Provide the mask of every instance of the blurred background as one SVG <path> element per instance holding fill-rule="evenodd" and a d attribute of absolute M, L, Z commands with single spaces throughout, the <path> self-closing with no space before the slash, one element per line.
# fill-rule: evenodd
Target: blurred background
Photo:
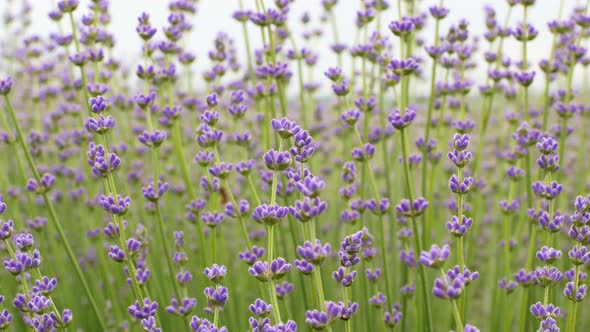
<path fill-rule="evenodd" d="M 213 39 L 218 32 L 223 31 L 233 37 L 240 51 L 240 56 L 245 60 L 245 52 L 242 40 L 242 25 L 232 18 L 232 13 L 239 8 L 239 0 L 201 0 L 198 5 L 198 11 L 193 22 L 193 31 L 186 39 L 190 41 L 189 49 L 198 56 L 194 69 L 198 74 L 208 67 L 207 51 L 211 48 Z M 138 16 L 143 12 L 149 13 L 156 27 L 163 26 L 168 14 L 168 0 L 110 0 L 112 19 L 109 30 L 115 34 L 116 44 L 116 53 L 122 62 L 134 66 L 139 58 L 142 43 L 135 31 Z M 316 68 L 315 79 L 325 83 L 321 73 L 329 67 L 335 65 L 333 53 L 328 49 L 333 40 L 329 22 L 322 22 L 323 8 L 320 0 L 295 0 L 292 5 L 290 28 L 296 36 L 299 45 L 303 45 L 302 35 L 318 29 L 324 32 L 320 43 L 316 40 L 310 46 L 321 55 Z M 536 4 L 529 10 L 528 19 L 539 31 L 539 37 L 528 43 L 530 61 L 534 66 L 543 58 L 548 56 L 551 43 L 547 22 L 558 18 L 559 6 L 560 1 L 564 2 L 562 17 L 567 17 L 575 6 L 583 4 L 580 0 L 537 0 Z M 446 32 L 449 26 L 464 18 L 470 22 L 471 36 L 482 36 L 485 31 L 484 6 L 491 6 L 496 10 L 498 22 L 504 22 L 509 8 L 506 0 L 447 0 L 442 3 L 451 10 L 449 16 L 443 20 L 441 33 Z M 30 31 L 45 31 L 58 32 L 58 25 L 48 18 L 49 11 L 56 8 L 57 0 L 0 0 L 0 12 L 6 19 L 7 15 L 18 16 L 24 5 L 29 4 L 32 9 L 32 20 Z M 354 43 L 356 31 L 354 22 L 357 10 L 361 8 L 362 0 L 339 0 L 335 10 L 341 42 L 350 45 Z M 391 5 L 384 15 L 382 31 L 387 31 L 387 26 L 391 20 L 397 19 L 397 0 L 390 0 Z M 504 48 L 504 52 L 516 60 L 521 58 L 521 45 L 512 39 Z M 421 36 L 428 45 L 432 43 L 434 32 L 433 21 L 429 18 Z M 522 21 L 522 7 L 517 5 L 511 13 L 510 22 L 513 27 Z M 261 44 L 260 35 L 254 26 L 249 24 L 252 46 L 258 48 Z M 438 4 L 440 0 L 416 0 L 421 12 L 427 12 L 428 7 Z M 0 33 L 3 44 L 9 40 L 11 32 L 1 28 Z M 255 10 L 255 0 L 242 0 L 245 9 Z M 300 18 L 306 13 L 310 15 L 311 22 L 305 26 L 301 22 Z M 476 76 L 483 74 L 484 66 L 480 66 L 471 74 Z M 486 50 L 487 44 L 482 37 L 480 51 Z M 89 5 L 90 0 L 80 0 L 80 7 Z M 532 88 L 539 88 L 542 84 L 541 80 L 537 80 Z M 69 24 L 63 24 L 64 31 L 69 31 Z M 264 0 L 271 8 L 273 0 Z M 349 64 L 345 62 L 344 67 L 349 69 Z M 482 59 L 481 54 L 476 60 Z"/>

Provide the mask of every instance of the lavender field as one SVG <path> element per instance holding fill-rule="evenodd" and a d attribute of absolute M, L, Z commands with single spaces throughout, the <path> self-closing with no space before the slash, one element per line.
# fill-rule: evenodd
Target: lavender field
<path fill-rule="evenodd" d="M 497 0 L 477 11 L 451 12 L 442 0 L 226 0 L 225 16 L 215 18 L 232 28 L 216 33 L 212 41 L 199 40 L 198 19 L 209 14 L 199 9 L 207 0 L 166 0 L 166 14 L 145 5 L 142 11 L 116 14 L 136 23 L 134 36 L 140 48 L 121 44 L 109 0 L 55 0 L 44 29 L 36 28 L 34 10 L 42 1 L 4 0 L 0 55 L 0 269 L 0 331 L 250 331 L 254 332 L 335 331 L 573 332 L 590 330 L 590 313 L 584 301 L 588 291 L 590 216 L 590 87 L 588 43 L 590 35 L 590 0 Z M 345 27 L 336 10 L 355 2 Z M 549 22 L 531 19 L 537 8 L 552 12 Z M 549 47 L 530 47 L 540 39 Z M 154 17 L 166 17 L 164 25 L 155 22 Z M 294 5 L 306 10 L 295 15 Z"/>

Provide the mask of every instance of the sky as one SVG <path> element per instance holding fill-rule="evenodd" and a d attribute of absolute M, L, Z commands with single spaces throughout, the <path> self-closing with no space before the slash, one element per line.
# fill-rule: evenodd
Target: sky
<path fill-rule="evenodd" d="M 234 37 L 241 56 L 245 59 L 244 45 L 242 39 L 241 25 L 231 18 L 232 12 L 238 8 L 238 0 L 201 0 L 198 6 L 198 12 L 192 22 L 194 29 L 187 44 L 197 56 L 196 71 L 201 72 L 207 68 L 208 62 L 206 55 L 217 32 L 223 31 Z M 133 62 L 137 60 L 141 50 L 141 42 L 135 31 L 137 17 L 144 11 L 150 14 L 156 27 L 164 26 L 168 13 L 166 0 L 110 0 L 112 20 L 109 30 L 115 33 L 116 43 L 116 54 L 125 61 Z M 498 21 L 503 22 L 507 14 L 508 6 L 505 0 L 448 0 L 443 2 L 450 10 L 450 15 L 442 22 L 443 32 L 451 24 L 462 18 L 469 20 L 471 34 L 481 36 L 485 30 L 483 6 L 492 4 L 497 13 Z M 557 18 L 559 0 L 537 0 L 537 4 L 529 10 L 528 19 L 540 32 L 540 37 L 529 43 L 529 55 L 531 62 L 535 64 L 549 53 L 550 41 L 546 22 Z M 340 0 L 335 9 L 340 38 L 346 43 L 350 44 L 354 41 L 355 29 L 354 22 L 355 14 L 361 4 L 361 0 Z M 320 0 L 296 0 L 292 6 L 290 29 L 300 35 L 303 30 L 298 20 L 306 11 L 311 15 L 313 27 L 325 26 L 318 21 L 322 12 Z M 57 32 L 57 25 L 48 18 L 47 14 L 55 5 L 58 0 L 29 0 L 33 8 L 31 30 L 39 32 Z M 313 44 L 313 49 L 320 53 L 320 59 L 316 67 L 315 79 L 324 79 L 318 76 L 329 67 L 335 65 L 333 55 L 328 49 L 328 45 L 332 42 L 330 30 L 326 30 L 324 42 Z M 24 0 L 0 0 L 0 12 L 5 13 L 8 8 L 14 14 Z M 382 30 L 386 31 L 388 22 L 397 18 L 396 6 L 392 6 L 384 13 Z M 520 45 L 515 42 L 509 42 L 504 49 L 510 56 L 520 58 L 521 50 Z M 516 6 L 512 12 L 510 22 L 514 25 L 522 21 L 522 7 Z M 250 34 L 254 47 L 260 46 L 262 42 L 255 27 L 250 27 Z M 423 35 L 427 42 L 432 42 L 434 29 L 431 20 Z M 565 0 L 564 15 L 570 12 L 572 7 L 580 2 L 577 0 Z M 429 6 L 439 3 L 435 0 L 424 0 L 419 2 L 421 10 L 426 10 Z M 81 4 L 75 15 L 79 18 L 91 0 L 80 0 Z M 254 9 L 255 4 L 254 0 L 243 0 L 246 8 Z M 0 33 L 1 39 L 9 38 L 5 31 Z M 268 7 L 272 7 L 272 1 L 264 0 Z M 67 32 L 69 27 L 64 25 Z"/>

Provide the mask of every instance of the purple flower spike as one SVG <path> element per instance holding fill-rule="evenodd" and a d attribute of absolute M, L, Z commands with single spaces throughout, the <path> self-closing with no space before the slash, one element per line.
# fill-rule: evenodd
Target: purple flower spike
<path fill-rule="evenodd" d="M 319 177 L 310 174 L 310 175 L 306 176 L 303 180 L 296 181 L 294 184 L 296 189 L 300 192 L 306 197 L 315 198 L 324 190 L 326 185 L 324 181 Z M 299 174 L 294 174 L 297 175 Z"/>
<path fill-rule="evenodd" d="M 256 261 L 248 270 L 249 274 L 254 277 L 258 280 L 264 282 L 271 280 L 271 274 L 269 268 L 269 264 L 268 262 Z"/>
<path fill-rule="evenodd" d="M 340 83 L 336 82 L 332 84 L 332 90 L 336 96 L 343 97 L 341 96 L 346 96 L 350 92 L 349 87 L 348 81 L 344 79 Z"/>
<path fill-rule="evenodd" d="M 327 207 L 327 203 L 321 200 L 317 197 L 312 199 L 308 197 L 304 197 L 303 201 L 296 201 L 294 206 L 288 208 L 289 213 L 292 215 L 298 220 L 302 222 L 306 222 L 318 216 L 324 212 Z"/>
<path fill-rule="evenodd" d="M 429 204 L 424 198 L 418 196 L 414 201 L 410 203 L 410 201 L 406 199 L 402 199 L 398 205 L 396 205 L 396 210 L 399 215 L 410 218 L 418 216 L 422 214 L 428 208 Z"/>
<path fill-rule="evenodd" d="M 560 329 L 559 328 L 555 319 L 551 317 L 548 317 L 540 323 L 539 331 L 559 332 Z"/>
<path fill-rule="evenodd" d="M 250 311 L 255 315 L 261 318 L 263 318 L 268 317 L 268 316 L 272 310 L 272 305 L 265 302 L 262 299 L 258 298 L 254 303 L 249 306 Z"/>
<path fill-rule="evenodd" d="M 244 215 L 249 211 L 250 207 L 249 203 L 245 200 L 241 200 L 238 204 L 238 209 L 237 213 L 236 210 L 233 204 L 234 203 L 229 202 L 226 204 L 225 209 L 225 215 L 229 217 L 236 218 Z"/>
<path fill-rule="evenodd" d="M 515 280 L 522 286 L 526 288 L 536 283 L 537 282 L 537 278 L 535 274 L 536 273 L 527 273 L 524 269 L 520 269 L 514 276 Z"/>
<path fill-rule="evenodd" d="M 356 271 L 347 272 L 347 269 L 344 267 L 340 267 L 335 271 L 334 271 L 332 275 L 335 280 L 342 285 L 342 286 L 347 287 L 351 286 L 357 275 Z"/>
<path fill-rule="evenodd" d="M 167 137 L 168 135 L 166 131 L 155 130 L 151 133 L 146 130 L 141 134 L 137 136 L 138 140 L 143 144 L 148 147 L 159 147 L 164 141 Z"/>
<path fill-rule="evenodd" d="M 577 290 L 575 290 L 574 284 L 575 283 L 571 281 L 567 283 L 563 293 L 566 297 L 572 301 L 577 302 L 581 302 L 585 297 L 587 293 L 588 287 L 586 284 L 581 284 L 583 285 L 579 286 Z"/>
<path fill-rule="evenodd" d="M 105 134 L 115 127 L 115 123 L 114 119 L 110 116 L 104 117 L 103 115 L 99 115 L 98 119 L 90 118 L 85 122 L 85 128 L 91 133 L 95 133 L 101 135 Z"/>
<path fill-rule="evenodd" d="M 126 258 L 126 255 L 124 251 L 116 245 L 112 245 L 109 247 L 109 251 L 108 256 L 117 262 L 124 262 Z"/>
<path fill-rule="evenodd" d="M 291 162 L 291 155 L 287 152 L 279 152 L 272 149 L 264 154 L 263 159 L 266 167 L 271 170 L 276 171 L 280 171 L 284 170 L 290 166 Z"/>
<path fill-rule="evenodd" d="M 391 327 L 389 328 L 394 328 L 401 320 L 403 318 L 403 314 L 399 305 L 394 305 L 392 309 L 392 311 L 386 311 L 383 318 L 387 326 Z"/>
<path fill-rule="evenodd" d="M 3 309 L 5 310 L 0 311 L 0 330 L 2 330 L 7 329 L 10 324 L 11 322 L 12 324 L 12 318 L 13 320 L 12 314 L 9 313 L 7 309 Z"/>
<path fill-rule="evenodd" d="M 537 259 L 539 259 L 542 263 L 547 264 L 551 264 L 561 257 L 562 253 L 560 250 L 557 250 L 553 248 L 548 248 L 547 246 L 543 246 L 536 254 Z"/>
<path fill-rule="evenodd" d="M 511 294 L 518 286 L 519 285 L 515 282 L 510 280 L 509 281 L 504 278 L 498 282 L 498 286 L 506 292 L 506 294 Z"/>
<path fill-rule="evenodd" d="M 339 67 L 330 67 L 324 74 L 326 77 L 335 82 L 339 81 L 341 77 L 342 73 L 342 69 Z"/>
<path fill-rule="evenodd" d="M 91 111 L 94 113 L 101 113 L 105 111 L 107 107 L 107 103 L 106 99 L 102 96 L 97 96 L 89 99 L 89 103 Z"/>
<path fill-rule="evenodd" d="M 286 273 L 291 269 L 292 265 L 286 262 L 283 258 L 279 257 L 271 262 L 270 267 L 271 278 L 274 280 L 278 280 L 285 276 Z"/>
<path fill-rule="evenodd" d="M 405 38 L 407 36 L 416 29 L 412 21 L 408 19 L 404 19 L 401 21 L 392 21 L 388 26 L 391 32 L 395 35 L 401 38 Z"/>
<path fill-rule="evenodd" d="M 530 310 L 534 317 L 541 320 L 546 318 L 548 317 L 557 318 L 561 312 L 559 307 L 554 306 L 553 304 L 549 304 L 545 306 L 540 302 L 536 302 L 536 303 L 530 306 Z"/>
<path fill-rule="evenodd" d="M 1 80 L 0 81 L 0 95 L 8 95 L 12 88 L 13 84 L 12 78 L 10 77 L 6 77 L 5 79 Z"/>
<path fill-rule="evenodd" d="M 311 274 L 314 270 L 315 269 L 313 264 L 307 261 L 302 259 L 300 260 L 296 259 L 294 263 L 297 270 L 305 275 L 307 275 Z"/>
<path fill-rule="evenodd" d="M 201 213 L 200 217 L 202 222 L 206 225 L 211 228 L 213 228 L 217 226 L 223 222 L 224 218 L 225 215 L 216 211 L 214 212 L 213 212 L 206 211 Z"/>
<path fill-rule="evenodd" d="M 570 251 L 568 252 L 568 256 L 573 265 L 581 265 L 590 262 L 590 252 L 588 252 L 587 247 L 583 246 L 574 245 Z"/>
<path fill-rule="evenodd" d="M 371 199 L 367 204 L 367 208 L 374 214 L 378 216 L 381 216 L 386 214 L 390 207 L 390 203 L 388 198 L 382 198 L 378 203 L 375 199 Z"/>
<path fill-rule="evenodd" d="M 396 129 L 401 130 L 408 126 L 412 123 L 416 116 L 416 112 L 411 108 L 407 108 L 404 114 L 402 116 L 401 110 L 397 109 L 388 115 L 387 118 L 390 124 Z"/>
<path fill-rule="evenodd" d="M 79 0 L 60 0 L 57 4 L 59 10 L 63 13 L 70 13 L 74 11 L 75 11 L 79 4 Z"/>
<path fill-rule="evenodd" d="M 230 173 L 233 168 L 233 165 L 228 163 L 221 162 L 221 163 L 213 165 L 208 171 L 213 176 L 220 179 L 225 179 L 229 177 Z"/>
<path fill-rule="evenodd" d="M 550 287 L 559 282 L 563 278 L 563 274 L 555 267 L 537 267 L 534 272 L 535 277 L 537 281 L 541 287 Z"/>
<path fill-rule="evenodd" d="M 41 280 L 35 280 L 35 286 L 32 288 L 33 292 L 39 292 L 45 295 L 47 295 L 51 294 L 57 285 L 57 279 L 55 278 L 51 278 L 51 279 L 46 276 L 43 276 Z"/>
<path fill-rule="evenodd" d="M 538 181 L 532 184 L 532 189 L 535 195 L 539 197 L 544 199 L 551 200 L 557 197 L 563 190 L 563 185 L 562 185 L 555 181 L 553 181 L 549 184 L 545 185 L 542 181 Z"/>
<path fill-rule="evenodd" d="M 160 181 L 158 181 L 158 185 L 157 190 L 155 190 L 153 181 L 147 187 L 143 187 L 141 191 L 142 191 L 143 196 L 148 200 L 152 202 L 156 202 L 167 192 L 169 188 L 169 184 L 167 183 L 163 183 Z"/>
<path fill-rule="evenodd" d="M 0 240 L 5 240 L 10 238 L 11 237 L 14 230 L 14 222 L 11 220 L 5 221 L 1 220 L 0 223 Z"/>
<path fill-rule="evenodd" d="M 445 281 L 441 278 L 437 278 L 434 283 L 433 294 L 437 297 L 443 299 L 455 299 L 459 297 L 462 293 L 466 285 L 465 284 L 464 279 L 462 275 L 457 275 L 456 278 L 452 278 L 446 275 L 444 275 Z"/>
<path fill-rule="evenodd" d="M 158 303 L 154 302 L 147 298 L 146 297 L 141 305 L 138 300 L 132 305 L 128 307 L 128 313 L 133 317 L 139 319 L 145 319 L 151 316 L 155 316 L 158 308 Z"/>
<path fill-rule="evenodd" d="M 429 7 L 429 11 L 432 17 L 438 20 L 440 20 L 444 18 L 448 15 L 449 11 L 447 8 L 439 6 L 431 6 L 433 7 Z"/>
<path fill-rule="evenodd" d="M 321 240 L 316 239 L 313 245 L 310 241 L 306 241 L 303 246 L 298 246 L 296 250 L 298 255 L 303 259 L 310 263 L 314 265 L 319 265 L 329 256 L 331 249 L 329 242 L 324 245 L 319 241 Z"/>
<path fill-rule="evenodd" d="M 472 184 L 473 186 L 474 180 L 472 177 L 465 177 L 462 182 L 459 182 L 459 181 L 458 177 L 454 174 L 450 177 L 449 184 L 449 188 L 452 192 L 460 195 L 464 195 L 468 193 L 471 189 Z"/>
<path fill-rule="evenodd" d="M 251 251 L 247 250 L 239 254 L 239 258 L 243 261 L 247 263 L 249 265 L 253 265 L 259 258 L 263 256 L 265 252 L 264 248 L 259 248 L 255 246 L 253 246 Z"/>
<path fill-rule="evenodd" d="M 271 122 L 274 131 L 283 139 L 287 139 L 294 135 L 298 133 L 302 129 L 294 122 L 284 117 L 280 119 L 272 119 Z"/>
<path fill-rule="evenodd" d="M 405 60 L 399 60 L 397 59 L 391 60 L 387 67 L 391 71 L 398 76 L 404 76 L 409 75 L 419 68 L 419 64 L 412 58 Z"/>
<path fill-rule="evenodd" d="M 473 220 L 464 215 L 462 216 L 462 220 L 460 223 L 457 216 L 452 216 L 452 219 L 446 223 L 446 227 L 454 236 L 459 237 L 463 236 L 471 227 L 473 223 Z"/>
<path fill-rule="evenodd" d="M 223 306 L 227 303 L 228 297 L 228 289 L 222 286 L 220 286 L 216 289 L 215 287 L 207 287 L 204 291 L 204 293 L 209 303 L 214 306 Z"/>
<path fill-rule="evenodd" d="M 263 204 L 256 207 L 252 214 L 252 218 L 256 221 L 263 224 L 271 226 L 277 223 L 286 217 L 289 211 L 288 207 L 282 207 L 276 204 L 272 205 Z"/>
<path fill-rule="evenodd" d="M 21 252 L 25 252 L 29 250 L 33 245 L 34 243 L 34 239 L 32 234 L 28 233 L 19 233 L 14 240 L 15 245 Z"/>
<path fill-rule="evenodd" d="M 102 195 L 99 200 L 99 204 L 106 212 L 117 215 L 125 215 L 130 206 L 131 201 L 129 197 L 124 197 L 117 195 L 116 201 L 112 193 L 108 196 Z"/>
<path fill-rule="evenodd" d="M 313 330 L 322 330 L 327 328 L 331 323 L 330 317 L 327 313 L 316 310 L 307 310 L 306 313 L 306 324 L 310 326 Z"/>
<path fill-rule="evenodd" d="M 191 330 L 195 332 L 228 332 L 227 328 L 225 327 L 219 327 L 221 328 L 216 327 L 213 323 L 206 319 L 202 319 L 196 316 L 193 316 L 190 323 Z"/>
<path fill-rule="evenodd" d="M 211 281 L 216 284 L 219 284 L 224 278 L 226 274 L 227 270 L 225 266 L 220 266 L 216 264 L 212 264 L 214 265 L 211 268 L 207 267 L 204 271 L 205 276 Z"/>
<path fill-rule="evenodd" d="M 434 269 L 439 269 L 443 266 L 450 255 L 450 246 L 445 243 L 442 248 L 435 244 L 434 243 L 429 251 L 422 251 L 420 257 L 420 263 L 425 266 L 430 267 Z"/>
<path fill-rule="evenodd" d="M 51 307 L 51 300 L 44 296 L 44 295 L 40 293 L 36 293 L 31 296 L 30 300 L 27 304 L 28 310 L 34 313 L 40 314 L 44 312 Z"/>
<path fill-rule="evenodd" d="M 463 150 L 463 151 L 455 149 L 455 150 L 448 152 L 447 156 L 448 156 L 449 160 L 459 168 L 461 168 L 465 167 L 472 157 L 472 153 L 468 151 Z"/>

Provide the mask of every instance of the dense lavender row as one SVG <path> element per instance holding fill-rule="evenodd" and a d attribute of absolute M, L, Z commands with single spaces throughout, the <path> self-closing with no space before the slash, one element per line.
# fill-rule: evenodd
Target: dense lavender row
<path fill-rule="evenodd" d="M 338 0 L 309 1 L 310 12 L 299 18 L 289 15 L 293 0 L 236 2 L 239 8 L 225 18 L 243 26 L 241 37 L 219 32 L 209 50 L 187 43 L 197 16 L 197 0 L 170 0 L 166 26 L 157 27 L 150 21 L 149 8 L 138 16 L 136 32 L 143 45 L 137 61 L 118 58 L 107 0 L 60 0 L 49 14 L 55 33 L 30 31 L 31 8 L 28 2 L 8 1 L 15 15 L 5 14 L 4 29 L 11 33 L 3 53 L 0 82 L 1 115 L 0 246 L 4 269 L 0 273 L 0 330 L 169 331 L 460 331 L 584 331 L 590 328 L 590 317 L 580 303 L 586 298 L 590 220 L 586 157 L 590 105 L 586 67 L 590 62 L 585 46 L 590 29 L 587 3 L 566 14 L 562 0 L 554 22 L 528 22 L 526 13 L 535 8 L 535 0 L 512 0 L 494 4 L 508 11 L 500 18 L 491 6 L 483 12 L 487 29 L 483 37 L 470 34 L 468 19 L 450 23 L 443 3 L 413 0 L 364 0 L 355 16 L 356 38 L 341 39 L 334 15 Z M 553 41 L 541 63 L 530 63 L 526 43 L 542 36 Z M 317 68 L 319 43 L 330 44 L 331 68 Z M 515 39 L 522 51 L 520 58 L 507 58 L 503 45 Z M 433 26 L 434 36 L 425 35 L 425 25 Z M 299 19 L 303 29 L 289 29 Z M 542 91 L 530 88 L 536 79 Z"/>

